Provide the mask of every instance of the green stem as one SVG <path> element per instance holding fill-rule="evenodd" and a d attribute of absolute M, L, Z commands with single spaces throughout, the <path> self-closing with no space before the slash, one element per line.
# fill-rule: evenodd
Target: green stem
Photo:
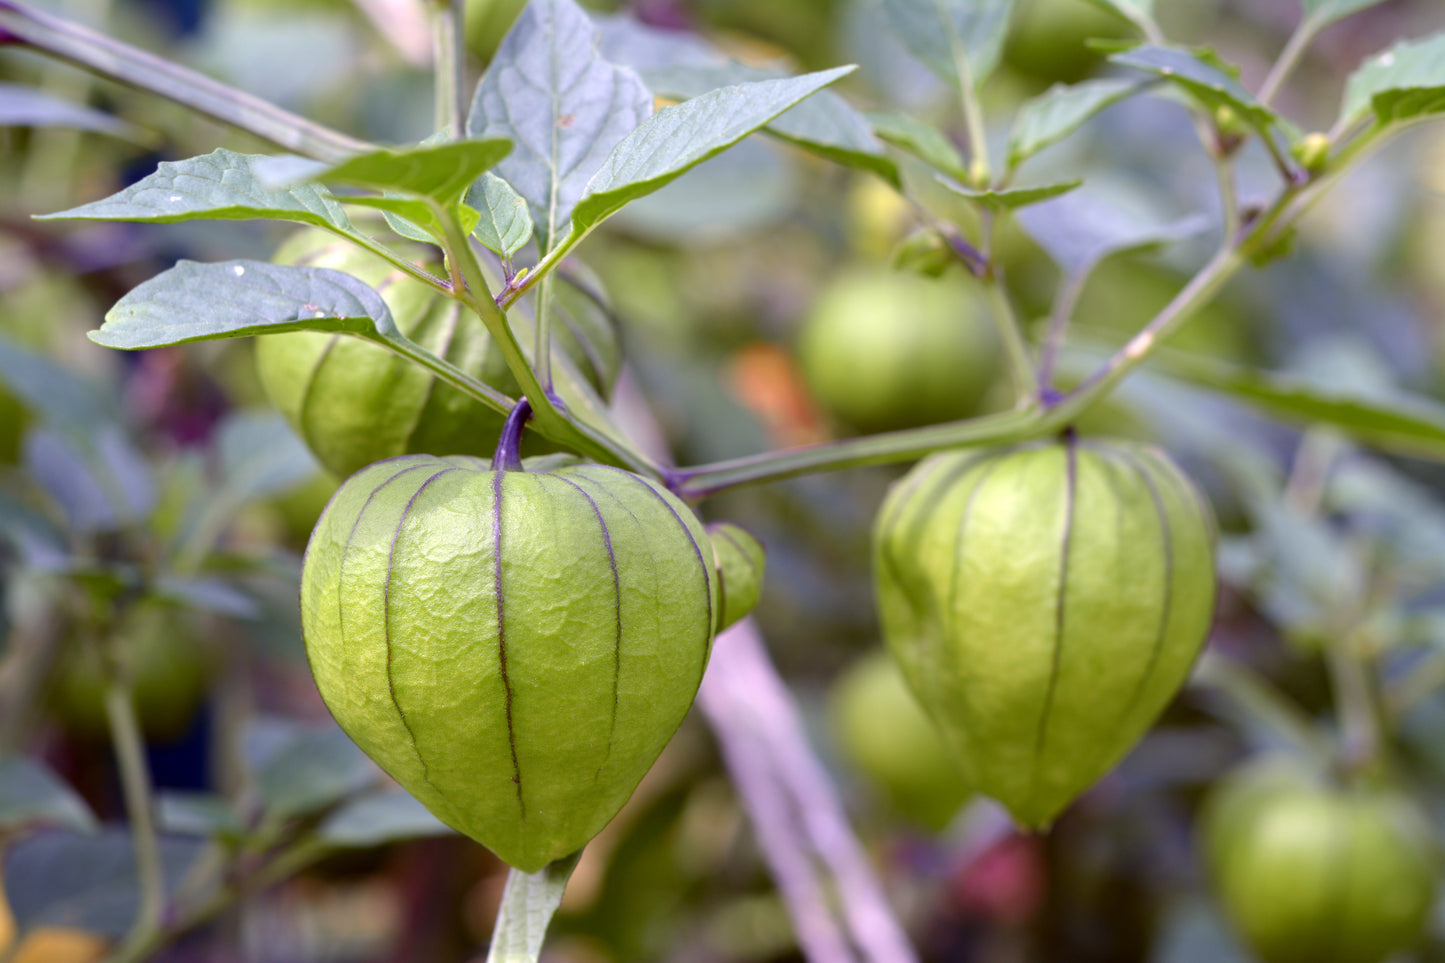
<path fill-rule="evenodd" d="M 537 373 L 540 382 L 546 391 L 551 392 L 553 385 L 551 342 L 551 296 L 552 272 L 548 272 L 538 284 L 536 299 L 535 338 L 534 355 Z"/>
<path fill-rule="evenodd" d="M 431 0 L 433 8 L 435 91 L 435 126 L 438 130 L 450 128 L 453 139 L 460 139 L 465 136 L 466 122 L 465 94 L 465 55 L 463 23 L 466 0 Z"/>
<path fill-rule="evenodd" d="M 1370 769 L 1381 761 L 1383 744 L 1379 711 L 1372 689 L 1372 674 L 1363 654 L 1357 651 L 1355 633 L 1348 633 L 1342 637 L 1328 639 L 1325 655 L 1335 699 L 1340 727 L 1341 762 L 1347 772 L 1356 773 Z"/>
<path fill-rule="evenodd" d="M 1278 93 L 1312 41 L 1316 33 L 1312 18 L 1305 16 L 1297 26 L 1271 68 L 1257 95 L 1257 99 L 1261 105 L 1268 106 Z"/>
<path fill-rule="evenodd" d="M 377 343 L 433 372 L 441 380 L 503 415 L 512 410 L 516 401 L 398 333 L 378 339 Z"/>
<path fill-rule="evenodd" d="M 1281 737 L 1294 748 L 1322 765 L 1327 764 L 1330 755 L 1328 742 L 1321 734 L 1310 717 L 1260 675 L 1244 666 L 1219 656 L 1206 653 L 1200 660 L 1190 679 L 1190 686 L 1217 691 L 1244 716 Z"/>
<path fill-rule="evenodd" d="M 74 23 L 9 0 L 0 0 L 0 34 L 8 34 L 23 44 L 114 81 L 161 96 L 290 151 L 324 161 L 339 161 L 352 154 L 374 149 L 372 145 L 316 123 L 198 73 Z"/>
<path fill-rule="evenodd" d="M 1049 327 L 1039 352 L 1038 378 L 1041 390 L 1052 388 L 1053 375 L 1058 354 L 1062 347 L 1067 327 L 1075 312 L 1084 290 L 1098 262 L 1094 260 L 1084 265 L 1065 278 L 1055 298 L 1051 314 Z"/>
<path fill-rule="evenodd" d="M 991 178 L 991 172 L 986 134 L 986 127 L 975 81 L 966 59 L 955 51 L 956 68 L 959 74 L 962 110 L 970 148 L 970 162 L 969 173 L 973 186 L 981 187 L 987 185 Z"/>
<path fill-rule="evenodd" d="M 512 868 L 507 878 L 486 963 L 537 963 L 548 925 L 560 903 L 567 883 L 581 855 L 580 851 L 549 864 L 535 873 L 526 873 Z"/>
<path fill-rule="evenodd" d="M 995 324 L 1006 353 L 1019 404 L 1028 404 L 1037 399 L 1039 392 L 1039 378 L 1021 327 L 1004 284 L 1001 267 L 995 265 L 993 276 L 986 285 L 987 297 Z"/>
<path fill-rule="evenodd" d="M 127 947 L 150 940 L 161 929 L 165 904 L 165 883 L 153 813 L 152 785 L 145 754 L 145 748 L 129 685 L 109 667 L 104 697 L 135 853 L 139 896 L 137 916 L 118 953 L 124 954 Z"/>

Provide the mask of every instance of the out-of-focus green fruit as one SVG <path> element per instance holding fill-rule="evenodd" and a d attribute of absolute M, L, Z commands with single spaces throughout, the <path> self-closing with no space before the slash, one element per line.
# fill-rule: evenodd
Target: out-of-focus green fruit
<path fill-rule="evenodd" d="M 1046 82 L 1072 83 L 1087 78 L 1105 57 L 1105 53 L 1086 45 L 1088 39 L 1127 39 L 1133 35 L 1131 26 L 1124 20 L 1107 12 L 1086 0 L 1033 0 L 1025 6 L 1010 37 L 1006 53 L 1007 62 L 1020 72 Z"/>
<path fill-rule="evenodd" d="M 866 265 L 847 270 L 826 286 L 813 306 L 801 332 L 798 347 L 801 369 L 814 395 L 824 408 L 849 426 L 867 432 L 906 428 L 963 418 L 975 413 L 994 377 L 998 362 L 997 341 L 975 287 L 957 275 L 933 279 Z"/>
<path fill-rule="evenodd" d="M 971 793 L 957 762 L 936 727 L 909 690 L 893 658 L 881 650 L 861 658 L 840 677 L 830 693 L 829 716 L 835 738 L 849 762 L 882 790 L 899 812 L 930 830 L 942 830 Z"/>
<path fill-rule="evenodd" d="M 1147 730 L 1184 681 L 1213 621 L 1215 589 L 1213 515 L 1201 493 L 1161 450 L 1130 441 L 1069 439 L 996 449 L 940 452 L 924 460 L 889 491 L 874 527 L 874 570 L 883 635 L 911 688 L 959 759 L 969 785 L 1003 803 L 1024 827 L 1040 828 L 1120 760 Z"/>
<path fill-rule="evenodd" d="M 106 645 L 119 670 L 131 683 L 135 707 L 145 736 L 158 742 L 174 741 L 187 731 L 207 690 L 207 661 L 202 642 L 189 633 L 177 612 L 154 605 L 134 609 Z M 57 667 L 50 693 L 50 705 L 68 730 L 81 737 L 99 739 L 109 735 L 109 723 L 104 701 L 105 675 L 97 653 L 73 645 Z"/>
<path fill-rule="evenodd" d="M 504 416 L 437 380 L 429 371 L 378 346 L 341 334 L 295 332 L 258 338 L 255 346 L 261 386 L 326 468 L 344 478 L 368 464 L 407 453 L 486 455 L 494 449 Z M 459 302 L 440 294 L 373 255 L 318 229 L 299 232 L 275 254 L 275 262 L 341 270 L 379 289 L 400 331 L 412 340 L 496 389 L 515 397 L 520 392 L 500 353 L 479 319 L 464 312 Z M 589 380 L 592 390 L 608 394 L 620 363 L 615 335 L 606 319 L 579 300 L 585 296 L 560 283 L 555 308 L 554 365 L 572 365 L 575 378 Z M 511 312 L 512 327 L 527 351 L 534 337 L 531 320 L 519 309 Z"/>
<path fill-rule="evenodd" d="M 1234 927 L 1264 963 L 1379 963 L 1419 941 L 1437 891 L 1439 852 L 1426 819 L 1410 801 L 1398 793 L 1369 788 L 1344 789 L 1325 786 L 1286 761 L 1274 760 L 1246 767 L 1218 787 L 1206 806 L 1201 829 L 1204 852 L 1218 897 Z"/>

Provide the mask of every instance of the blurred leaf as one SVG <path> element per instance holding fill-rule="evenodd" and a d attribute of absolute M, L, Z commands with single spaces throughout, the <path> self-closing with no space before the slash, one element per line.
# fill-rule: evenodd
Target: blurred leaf
<path fill-rule="evenodd" d="M 1089 190 L 1073 193 L 1020 212 L 1017 217 L 1025 231 L 1069 274 L 1090 269 L 1101 260 L 1119 253 L 1135 252 L 1178 241 L 1200 234 L 1211 226 L 1211 220 L 1201 213 L 1174 220 L 1164 220 L 1134 193 L 1098 187 L 1092 183 Z"/>
<path fill-rule="evenodd" d="M 512 151 L 512 141 L 500 138 L 425 143 L 409 148 L 384 149 L 356 156 L 312 175 L 311 179 L 340 183 L 381 192 L 392 191 L 433 201 L 445 207 L 456 204 L 481 174 L 495 166 Z"/>
<path fill-rule="evenodd" d="M 245 834 L 245 827 L 228 802 L 223 797 L 207 794 L 164 791 L 157 795 L 157 814 L 158 828 L 163 832 L 181 836 L 216 838 L 231 841 L 240 840 Z"/>
<path fill-rule="evenodd" d="M 69 218 L 157 222 L 166 223 L 202 219 L 279 219 L 350 231 L 351 223 L 335 198 L 323 187 L 307 184 L 278 188 L 268 186 L 259 171 L 264 163 L 275 160 L 262 155 L 247 155 L 220 148 L 212 153 L 177 162 L 161 162 L 157 171 L 112 196 L 68 210 L 39 217 L 43 220 Z"/>
<path fill-rule="evenodd" d="M 19 933 L 24 933 L 43 925 L 76 929 L 118 939 L 127 933 L 139 909 L 139 891 L 132 839 L 127 831 L 115 828 L 93 836 L 59 832 L 40 833 L 12 843 L 4 853 L 4 888 Z M 169 890 L 174 893 L 184 884 L 196 885 L 187 875 L 207 844 L 203 840 L 161 836 L 159 847 L 163 872 Z"/>
<path fill-rule="evenodd" d="M 809 151 L 841 164 L 874 173 L 896 186 L 901 185 L 896 165 L 888 158 L 867 119 L 840 96 L 830 91 L 821 91 L 782 114 L 765 127 L 768 132 Z M 729 62 L 720 65 L 700 66 L 679 66 L 642 71 L 643 79 L 655 93 L 679 99 L 695 97 L 719 88 L 744 83 L 787 78 L 787 73 Z"/>
<path fill-rule="evenodd" d="M 53 95 L 37 88 L 0 82 L 0 126 L 33 127 L 66 127 L 96 132 L 130 140 L 146 142 L 152 139 L 148 133 L 114 116 Z"/>
<path fill-rule="evenodd" d="M 0 381 L 30 409 L 38 414 L 47 425 L 71 435 L 85 434 L 102 424 L 113 422 L 117 419 L 119 404 L 114 394 L 62 367 L 44 356 L 22 348 L 0 334 Z"/>
<path fill-rule="evenodd" d="M 377 766 L 338 728 L 328 727 L 292 735 L 257 772 L 257 784 L 268 813 L 277 818 L 294 818 L 318 812 L 336 804 L 375 779 L 378 774 Z"/>
<path fill-rule="evenodd" d="M 1042 186 L 1009 188 L 1002 190 L 973 190 L 940 175 L 939 181 L 954 192 L 985 208 L 995 211 L 1013 210 L 1042 202 L 1070 192 L 1082 186 L 1083 180 L 1075 180 Z"/>
<path fill-rule="evenodd" d="M 1220 60 L 1213 52 L 1205 49 L 1194 50 L 1156 45 L 1141 45 L 1112 55 L 1109 59 L 1115 63 L 1152 74 L 1176 85 L 1210 110 L 1226 108 L 1263 133 L 1280 122 L 1277 115 L 1261 103 L 1238 82 L 1236 69 Z"/>
<path fill-rule="evenodd" d="M 323 268 L 275 265 L 261 261 L 237 260 L 207 264 L 185 260 L 135 287 L 110 309 L 101 328 L 88 334 L 92 341 L 105 346 L 130 350 L 206 340 L 295 331 L 345 332 L 376 337 L 396 332 L 389 310 L 379 294 L 359 279 L 340 271 Z"/>
<path fill-rule="evenodd" d="M 164 575 L 157 578 L 153 584 L 153 594 L 158 598 L 190 609 L 241 618 L 251 618 L 257 615 L 259 608 L 255 601 L 230 582 L 216 577 L 185 577 Z"/>
<path fill-rule="evenodd" d="M 217 473 L 228 496 L 237 505 L 284 492 L 311 477 L 319 467 L 314 457 L 282 416 L 274 412 L 241 411 L 228 414 L 219 427 L 213 444 L 219 460 Z"/>
<path fill-rule="evenodd" d="M 955 146 L 942 131 L 909 115 L 900 113 L 872 113 L 866 116 L 878 137 L 887 142 L 916 156 L 940 172 L 960 180 L 967 180 L 966 163 Z"/>
<path fill-rule="evenodd" d="M 1445 111 L 1445 32 L 1424 38 L 1401 41 L 1388 50 L 1365 61 L 1349 78 L 1346 85 L 1338 128 L 1343 129 L 1356 123 L 1372 112 L 1381 124 L 1404 123 Z"/>
<path fill-rule="evenodd" d="M 1330 24 L 1368 8 L 1384 2 L 1384 0 L 1301 0 L 1305 15 L 1313 30 L 1317 31 Z"/>
<path fill-rule="evenodd" d="M 999 64 L 1013 8 L 1013 0 L 882 0 L 884 9 L 894 30 L 912 53 L 942 80 L 961 87 L 966 77 L 972 85 L 981 85 Z"/>
<path fill-rule="evenodd" d="M 69 550 L 63 535 L 45 518 L 26 505 L 12 499 L 0 489 L 0 543 L 8 543 L 26 568 L 37 571 L 58 572 L 66 570 L 70 563 Z"/>
<path fill-rule="evenodd" d="M 64 513 L 71 528 L 84 533 L 113 529 L 142 521 L 147 518 L 155 505 L 156 488 L 149 464 L 117 428 L 102 423 L 87 435 L 63 435 L 46 430 L 31 431 L 24 440 L 24 463 L 27 470 Z"/>
<path fill-rule="evenodd" d="M 663 108 L 620 141 L 587 186 L 587 190 L 573 212 L 573 233 L 582 235 L 634 199 L 660 189 L 696 165 L 720 153 L 800 101 L 853 70 L 845 67 L 779 80 L 760 81 L 716 90 L 676 105 Z"/>
<path fill-rule="evenodd" d="M 526 245 L 532 236 L 533 224 L 525 199 L 504 180 L 488 171 L 470 190 L 466 198 L 466 204 L 479 212 L 480 218 L 472 233 L 486 248 L 503 257 L 509 258 Z"/>
<path fill-rule="evenodd" d="M 42 763 L 23 757 L 0 757 L 0 835 L 41 824 L 87 833 L 95 832 L 99 826 L 88 806 L 74 790 Z"/>
<path fill-rule="evenodd" d="M 1010 134 L 1007 163 L 1011 169 L 1034 154 L 1070 135 L 1096 114 L 1142 89 L 1143 84 L 1121 79 L 1096 79 L 1070 85 L 1056 84 L 1042 94 L 1026 102 L 1019 108 Z"/>
<path fill-rule="evenodd" d="M 472 137 L 505 137 L 518 147 L 498 168 L 496 172 L 529 202 L 542 251 L 550 250 L 565 231 L 576 204 L 615 146 L 652 112 L 653 97 L 633 70 L 604 62 L 597 53 L 598 29 L 573 0 L 535 0 L 527 5 L 507 35 L 476 90 L 466 128 Z"/>
<path fill-rule="evenodd" d="M 1159 30 L 1154 20 L 1155 0 L 1085 0 L 1094 6 L 1115 14 L 1133 23 L 1147 35 L 1151 35 Z"/>
<path fill-rule="evenodd" d="M 455 832 L 431 814 L 423 805 L 407 792 L 397 789 L 369 795 L 343 805 L 327 816 L 316 831 L 322 843 L 349 848 L 368 848 L 392 842 L 450 834 Z"/>
<path fill-rule="evenodd" d="M 580 850 L 574 854 L 557 860 L 538 872 L 527 874 L 513 868 L 508 874 L 486 963 L 535 963 L 540 959 L 541 949 L 550 920 L 560 904 L 566 886 L 581 854 Z"/>
<path fill-rule="evenodd" d="M 1251 958 L 1241 949 L 1214 907 L 1202 899 L 1194 899 L 1173 908 L 1165 917 L 1159 927 L 1155 952 L 1150 956 L 1151 963 L 1247 963 Z"/>

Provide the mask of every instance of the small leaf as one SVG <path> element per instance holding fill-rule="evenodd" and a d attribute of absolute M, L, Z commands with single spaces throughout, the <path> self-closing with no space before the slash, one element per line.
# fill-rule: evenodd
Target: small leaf
<path fill-rule="evenodd" d="M 939 177 L 940 182 L 956 193 L 987 209 L 995 211 L 1011 210 L 1039 203 L 1073 191 L 1082 185 L 1082 179 L 1040 186 L 1012 188 L 1001 190 L 977 190 L 965 187 L 947 178 Z"/>
<path fill-rule="evenodd" d="M 1167 221 L 1148 208 L 1131 192 L 1098 190 L 1091 185 L 1091 190 L 1068 195 L 1019 213 L 1018 219 L 1025 231 L 1069 274 L 1090 269 L 1102 259 L 1125 252 L 1136 252 L 1198 235 L 1211 227 L 1212 221 L 1201 213 Z"/>
<path fill-rule="evenodd" d="M 374 764 L 339 728 L 327 727 L 294 734 L 260 769 L 257 775 L 258 788 L 267 810 L 275 818 L 293 818 L 318 812 L 336 804 L 375 779 L 379 773 Z"/>
<path fill-rule="evenodd" d="M 96 835 L 80 835 L 64 832 L 42 832 L 11 843 L 4 853 L 4 887 L 17 930 L 23 934 L 42 926 L 79 930 L 118 940 L 129 931 L 139 909 L 140 891 L 134 853 L 134 843 L 127 831 L 115 828 Z M 189 883 L 188 897 L 203 898 L 210 891 L 188 877 L 207 842 L 198 839 L 162 836 L 158 841 L 162 872 L 169 892 L 178 892 Z"/>
<path fill-rule="evenodd" d="M 215 838 L 230 841 L 240 840 L 245 834 L 245 826 L 228 801 L 222 797 L 201 793 L 165 791 L 157 795 L 157 826 L 164 832 L 180 836 Z"/>
<path fill-rule="evenodd" d="M 63 511 L 72 530 L 86 533 L 109 530 L 147 520 L 156 503 L 155 481 L 149 463 L 118 426 L 101 422 L 88 431 L 64 434 L 47 430 L 31 431 L 24 440 L 24 458 L 26 469 Z"/>
<path fill-rule="evenodd" d="M 1091 118 L 1106 108 L 1138 92 L 1144 85 L 1134 82 L 1116 79 L 1088 80 L 1074 85 L 1056 84 L 1044 93 L 1024 103 L 1018 111 L 1009 139 L 1008 167 L 1015 167 L 1025 159 L 1070 135 Z"/>
<path fill-rule="evenodd" d="M 944 81 L 960 86 L 966 81 L 978 86 L 993 72 L 1000 60 L 1013 7 L 1013 0 L 882 0 L 884 9 L 894 30 L 915 57 Z"/>
<path fill-rule="evenodd" d="M 472 233 L 486 248 L 503 257 L 509 258 L 527 244 L 532 236 L 533 224 L 525 199 L 504 180 L 488 171 L 471 189 L 466 198 L 466 204 L 479 212 L 479 221 Z"/>
<path fill-rule="evenodd" d="M 1445 405 L 1422 397 L 1399 393 L 1388 399 L 1372 392 L 1368 398 L 1309 380 L 1250 369 L 1207 358 L 1162 349 L 1151 355 L 1150 369 L 1178 379 L 1226 393 L 1274 417 L 1293 424 L 1329 424 L 1363 444 L 1389 452 L 1445 462 Z"/>
<path fill-rule="evenodd" d="M 467 123 L 470 136 L 506 138 L 516 144 L 517 150 L 498 166 L 497 173 L 528 201 L 542 251 L 549 250 L 565 231 L 573 209 L 586 186 L 617 143 L 652 112 L 653 97 L 633 70 L 602 61 L 597 52 L 598 29 L 573 0 L 535 0 L 527 4 L 504 40 L 476 90 Z"/>
<path fill-rule="evenodd" d="M 873 113 L 866 116 L 879 138 L 919 158 L 940 172 L 959 180 L 966 180 L 968 175 L 965 162 L 952 141 L 940 130 L 907 114 L 897 113 Z"/>
<path fill-rule="evenodd" d="M 387 305 L 376 291 L 353 276 L 332 269 L 276 265 L 260 261 L 239 260 L 207 264 L 185 261 L 132 289 L 107 313 L 103 326 L 88 336 L 99 345 L 130 350 L 186 343 L 193 341 L 305 330 L 381 336 L 396 331 Z"/>
<path fill-rule="evenodd" d="M 116 422 L 119 414 L 119 400 L 117 395 L 55 363 L 44 356 L 21 347 L 0 335 L 0 382 L 50 426 L 69 435 L 86 434 L 101 424 Z"/>
<path fill-rule="evenodd" d="M 1154 19 L 1155 0 L 1086 0 L 1095 6 L 1131 22 L 1147 35 L 1153 35 L 1158 29 Z"/>
<path fill-rule="evenodd" d="M 539 959 L 547 928 L 562 899 L 567 884 L 580 856 L 580 852 L 552 863 L 537 872 L 528 874 L 515 869 L 508 873 L 486 963 L 536 963 Z"/>
<path fill-rule="evenodd" d="M 1146 72 L 1162 78 L 1179 87 L 1200 103 L 1212 110 L 1228 108 L 1250 125 L 1263 132 L 1278 124 L 1278 117 L 1242 86 L 1236 77 L 1236 72 L 1208 50 L 1194 50 L 1158 45 L 1141 45 L 1110 56 L 1112 62 Z"/>
<path fill-rule="evenodd" d="M 1372 112 L 1381 124 L 1402 123 L 1445 112 L 1445 32 L 1416 40 L 1402 41 L 1388 50 L 1365 61 L 1348 79 L 1337 129 L 1352 126 Z"/>
<path fill-rule="evenodd" d="M 509 154 L 513 147 L 509 140 L 497 138 L 427 143 L 408 148 L 384 149 L 352 157 L 313 176 L 313 180 L 329 181 L 384 192 L 396 192 L 415 197 L 429 199 L 444 206 L 455 204 L 475 180 Z"/>
<path fill-rule="evenodd" d="M 64 572 L 72 565 L 68 547 L 64 537 L 51 522 L 26 504 L 12 498 L 0 490 L 0 548 L 8 545 L 25 568 L 38 572 Z"/>
<path fill-rule="evenodd" d="M 1385 0 L 1302 0 L 1305 15 L 1313 31 L 1317 31 L 1331 24 L 1370 7 L 1380 4 Z"/>
<path fill-rule="evenodd" d="M 38 762 L 22 757 L 0 758 L 0 836 L 39 825 L 58 827 L 85 833 L 95 832 L 98 827 L 95 817 L 80 796 L 47 767 Z"/>
<path fill-rule="evenodd" d="M 0 83 L 0 126 L 31 127 L 65 127 L 92 131 L 135 141 L 147 141 L 151 139 L 144 131 L 109 114 L 52 95 L 42 90 L 26 86 Z"/>
<path fill-rule="evenodd" d="M 42 220 L 70 218 L 170 223 L 201 219 L 278 219 L 349 231 L 351 223 L 337 201 L 324 187 L 308 184 L 277 188 L 261 173 L 274 158 L 219 149 L 211 153 L 177 162 L 162 162 L 155 172 L 112 196 L 76 208 L 38 217 Z"/>
<path fill-rule="evenodd" d="M 845 67 L 785 79 L 763 81 L 723 88 L 660 110 L 618 143 L 591 181 L 573 213 L 573 234 L 585 233 L 635 198 L 656 191 L 698 164 L 715 155 L 760 128 L 791 107 L 854 69 Z"/>
<path fill-rule="evenodd" d="M 372 794 L 342 805 L 323 820 L 317 831 L 320 840 L 327 844 L 345 848 L 368 848 L 394 842 L 450 834 L 454 831 L 440 821 L 409 793 L 398 789 Z"/>
<path fill-rule="evenodd" d="M 281 415 L 275 412 L 236 411 L 226 415 L 213 437 L 213 449 L 218 457 L 218 473 L 223 489 L 236 506 L 285 492 L 314 475 L 319 468 L 315 458 Z"/>

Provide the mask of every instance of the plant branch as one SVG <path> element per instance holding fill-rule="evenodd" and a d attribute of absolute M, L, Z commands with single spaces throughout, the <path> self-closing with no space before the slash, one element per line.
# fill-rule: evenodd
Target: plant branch
<path fill-rule="evenodd" d="M 335 162 L 375 146 L 279 108 L 273 104 L 154 55 L 48 13 L 32 9 L 13 0 L 0 0 L 0 36 L 69 62 L 98 75 L 138 89 L 154 93 L 290 151 L 323 161 Z"/>
<path fill-rule="evenodd" d="M 1317 32 L 1312 18 L 1307 16 L 1302 19 L 1293 32 L 1268 73 L 1257 94 L 1257 101 L 1264 106 L 1268 106 L 1277 95 L 1314 38 Z"/>
<path fill-rule="evenodd" d="M 514 868 L 508 873 L 487 958 L 487 963 L 538 963 L 549 922 L 560 904 L 568 881 L 583 851 L 579 850 L 572 855 L 556 860 L 535 873 L 525 873 Z"/>
<path fill-rule="evenodd" d="M 1020 324 L 1004 285 L 1001 266 L 995 265 L 991 277 L 986 282 L 986 295 L 999 337 L 1004 347 L 1019 404 L 1029 404 L 1037 399 L 1039 392 L 1039 378 Z"/>
<path fill-rule="evenodd" d="M 465 137 L 465 52 L 463 22 L 465 10 L 465 0 L 430 0 L 433 8 L 435 95 L 435 127 L 440 130 L 449 128 L 454 139 Z"/>
<path fill-rule="evenodd" d="M 1099 262 L 1095 259 L 1083 265 L 1065 278 L 1055 296 L 1048 329 L 1039 351 L 1038 379 L 1041 391 L 1052 391 L 1053 376 L 1058 354 L 1062 347 L 1069 322 L 1073 317 L 1088 281 Z"/>
<path fill-rule="evenodd" d="M 166 896 L 165 883 L 154 818 L 152 785 L 145 754 L 145 747 L 129 684 L 120 678 L 114 667 L 108 665 L 104 700 L 135 852 L 139 898 L 136 918 L 118 953 L 123 955 L 128 947 L 149 941 L 162 927 Z"/>

